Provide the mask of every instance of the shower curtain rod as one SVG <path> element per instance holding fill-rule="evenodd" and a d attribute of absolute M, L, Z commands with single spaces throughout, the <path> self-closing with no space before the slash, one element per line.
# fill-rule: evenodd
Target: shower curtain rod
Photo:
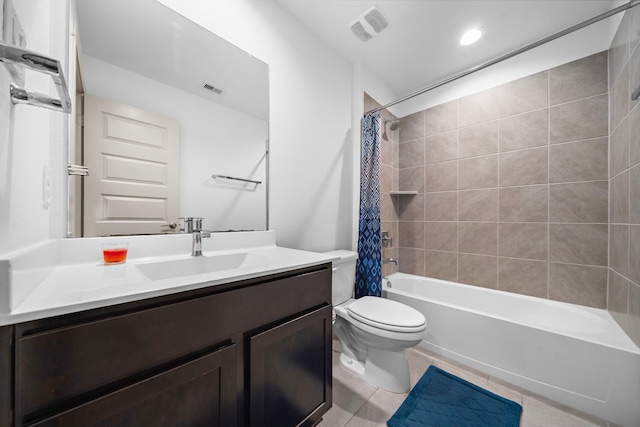
<path fill-rule="evenodd" d="M 499 57 L 466 70 L 460 73 L 415 92 L 384 105 L 380 107 L 366 112 L 365 115 L 380 111 L 420 95 L 474 73 L 523 53 L 576 31 L 597 22 L 636 6 L 640 5 L 640 0 L 631 0 L 627 3 L 615 8 L 549 36 Z"/>

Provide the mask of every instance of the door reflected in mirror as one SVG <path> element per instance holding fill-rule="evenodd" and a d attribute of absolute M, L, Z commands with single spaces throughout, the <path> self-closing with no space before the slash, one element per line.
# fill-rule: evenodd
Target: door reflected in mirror
<path fill-rule="evenodd" d="M 77 19 L 77 44 L 76 115 L 85 115 L 76 122 L 76 135 L 69 151 L 77 157 L 71 163 L 83 163 L 89 167 L 89 177 L 69 176 L 69 234 L 72 238 L 111 235 L 172 233 L 179 231 L 180 217 L 203 217 L 203 229 L 217 231 L 240 230 L 264 230 L 268 228 L 268 66 L 262 62 L 154 0 L 110 0 L 82 0 L 75 3 Z M 215 178 L 211 175 L 239 178 L 243 180 Z"/>

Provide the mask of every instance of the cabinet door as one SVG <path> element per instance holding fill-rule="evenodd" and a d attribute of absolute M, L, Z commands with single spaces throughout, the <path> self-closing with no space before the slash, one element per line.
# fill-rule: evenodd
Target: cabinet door
<path fill-rule="evenodd" d="M 249 398 L 251 427 L 283 427 L 303 425 L 313 425 L 331 406 L 332 399 L 331 378 L 331 306 L 327 306 L 250 337 L 249 343 L 250 361 L 249 372 L 250 394 Z"/>
<path fill-rule="evenodd" d="M 115 427 L 130 426 L 177 427 L 222 426 L 236 426 L 236 348 L 235 344 L 152 377 L 44 420 L 29 425 L 35 427 L 46 427 L 63 426 L 76 427 L 98 426 L 102 427 L 111 426 Z"/>

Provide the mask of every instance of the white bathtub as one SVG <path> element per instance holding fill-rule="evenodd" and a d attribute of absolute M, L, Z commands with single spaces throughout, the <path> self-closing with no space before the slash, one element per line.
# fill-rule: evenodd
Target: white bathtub
<path fill-rule="evenodd" d="M 383 280 L 383 296 L 406 304 L 422 312 L 427 320 L 427 336 L 419 346 L 552 400 L 624 426 L 640 427 L 640 350 L 622 330 L 606 310 L 597 309 L 400 273 L 395 273 Z"/>

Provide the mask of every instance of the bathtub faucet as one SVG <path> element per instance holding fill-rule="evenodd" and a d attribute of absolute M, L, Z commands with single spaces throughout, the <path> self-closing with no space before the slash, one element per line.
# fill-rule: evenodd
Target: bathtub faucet
<path fill-rule="evenodd" d="M 399 266 L 399 263 L 397 259 L 389 258 L 382 257 L 382 263 L 391 263 L 397 265 L 395 266 Z"/>

